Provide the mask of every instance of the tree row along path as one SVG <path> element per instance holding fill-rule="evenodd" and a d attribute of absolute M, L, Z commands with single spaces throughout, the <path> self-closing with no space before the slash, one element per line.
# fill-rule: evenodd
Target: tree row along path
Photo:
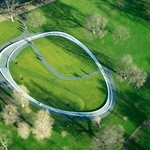
<path fill-rule="evenodd" d="M 34 35 L 18 41 L 11 44 L 3 49 L 0 54 L 0 71 L 3 76 L 8 82 L 11 86 L 19 92 L 22 92 L 22 90 L 16 83 L 13 79 L 9 71 L 9 62 L 12 58 L 16 51 L 23 49 L 23 47 L 29 44 L 30 43 L 32 43 L 32 40 L 43 37 L 48 36 L 58 36 L 63 37 L 75 43 L 81 47 L 86 53 L 90 55 L 90 56 L 94 61 L 98 67 L 102 74 L 105 80 L 107 88 L 108 93 L 106 102 L 103 107 L 95 111 L 87 112 L 80 112 L 68 111 L 54 108 L 50 106 L 48 106 L 39 102 L 27 94 L 25 93 L 22 95 L 24 96 L 34 105 L 41 108 L 48 109 L 51 113 L 59 115 L 65 117 L 79 119 L 89 119 L 96 116 L 100 116 L 102 118 L 108 115 L 113 109 L 115 105 L 116 97 L 116 90 L 113 78 L 109 69 L 105 68 L 104 70 L 103 68 L 99 62 L 89 49 L 78 40 L 72 36 L 66 33 L 55 31 L 51 32 L 47 32 L 39 34 Z"/>
<path fill-rule="evenodd" d="M 24 10 L 18 14 L 16 15 L 20 15 L 21 14 L 32 10 L 43 6 L 53 2 L 57 0 L 44 0 L 44 2 L 39 3 L 35 5 L 31 5 L 33 4 L 23 6 Z M 7 19 L 9 19 L 1 14 L 0 15 L 0 22 L 2 22 L 6 20 Z"/>

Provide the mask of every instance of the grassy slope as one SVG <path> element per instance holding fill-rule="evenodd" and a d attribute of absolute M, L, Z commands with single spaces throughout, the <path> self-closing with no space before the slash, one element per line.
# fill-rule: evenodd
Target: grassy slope
<path fill-rule="evenodd" d="M 45 37 L 47 38 L 38 39 L 34 41 L 38 49 L 42 55 L 50 65 L 54 67 L 59 73 L 65 76 L 73 76 L 74 73 L 81 75 L 85 74 L 84 71 L 87 73 L 93 72 L 98 70 L 98 68 L 94 62 L 91 58 L 84 50 L 74 43 L 64 38 L 56 37 L 48 37 L 50 38 Z"/>
<path fill-rule="evenodd" d="M 11 63 L 10 68 L 10 69 L 15 80 L 20 84 L 24 84 L 29 88 L 30 92 L 31 95 L 40 101 L 51 106 L 52 106 L 63 109 L 72 110 L 78 110 L 82 111 L 82 110 L 86 111 L 96 109 L 103 104 L 104 99 L 105 101 L 106 95 L 106 86 L 103 80 L 103 78 L 101 74 L 87 78 L 79 80 L 73 81 L 68 81 L 62 80 L 56 77 L 44 67 L 42 63 L 36 57 L 36 56 L 32 50 L 29 47 L 22 51 L 22 53 L 18 56 L 17 61 L 18 59 L 18 64 Z M 60 61 L 64 59 L 66 60 L 66 56 L 60 55 L 59 59 Z M 62 64 L 61 68 L 64 73 L 66 68 L 65 67 L 64 69 Z M 24 77 L 23 81 L 20 80 L 20 76 Z M 79 66 L 75 66 L 75 70 L 78 70 Z M 48 100 L 45 100 L 46 96 L 48 96 Z M 87 62 L 85 66 L 89 66 Z M 74 71 L 74 70 L 74 69 L 69 68 L 72 69 L 69 71 Z M 76 56 L 74 60 L 77 60 Z M 51 51 L 51 56 L 53 52 Z M 57 61 L 57 58 L 54 60 Z M 55 80 L 52 79 L 55 78 Z M 73 61 L 73 56 L 72 59 Z"/>

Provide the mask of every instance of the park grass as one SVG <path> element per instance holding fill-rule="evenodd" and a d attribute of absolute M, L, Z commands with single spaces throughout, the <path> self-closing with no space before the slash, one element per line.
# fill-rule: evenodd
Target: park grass
<path fill-rule="evenodd" d="M 104 66 L 107 66 L 113 70 L 115 70 L 115 65 L 119 57 L 125 54 L 130 54 L 133 58 L 133 62 L 140 68 L 148 72 L 148 76 L 150 73 L 150 69 L 149 65 L 150 59 L 150 53 L 149 49 L 150 37 L 149 21 L 145 20 L 139 15 L 137 15 L 137 10 L 140 12 L 140 8 L 136 10 L 134 9 L 129 9 L 126 12 L 118 9 L 115 5 L 115 1 L 111 0 L 105 1 L 94 0 L 90 1 L 84 0 L 77 1 L 67 0 L 60 0 L 48 5 L 35 10 L 35 11 L 39 11 L 46 16 L 47 20 L 46 24 L 41 28 L 35 28 L 29 27 L 30 31 L 35 32 L 42 32 L 56 30 L 66 32 L 76 37 L 77 38 L 90 49 Z M 150 112 L 150 105 L 149 101 L 150 97 L 150 79 L 149 75 L 145 86 L 138 90 L 129 85 L 125 82 L 120 83 L 117 81 L 115 73 L 113 73 L 117 89 L 117 99 L 115 108 L 111 114 L 102 120 L 102 129 L 108 126 L 112 126 L 114 124 L 120 124 L 124 126 L 125 130 L 125 138 L 127 139 L 145 119 L 146 119 Z M 114 41 L 111 33 L 109 33 L 102 39 L 96 39 L 91 41 L 86 38 L 83 33 L 83 26 L 84 18 L 89 15 L 96 12 L 100 13 L 102 16 L 107 18 L 109 26 L 113 29 L 116 25 L 120 24 L 124 25 L 130 29 L 131 36 L 128 40 L 124 42 Z M 124 115 L 128 117 L 126 123 L 123 119 Z M 87 137 L 83 137 L 79 139 L 89 138 Z M 85 149 L 90 149 L 88 145 Z M 131 7 L 134 5 L 125 5 Z M 136 106 L 137 102 L 139 104 L 137 108 Z M 71 143 L 72 142 L 77 139 L 72 139 Z M 77 145 L 81 143 L 78 140 Z M 72 128 L 70 131 L 72 132 Z"/>
<path fill-rule="evenodd" d="M 8 20 L 6 21 L 5 21 L 1 23 L 0 24 L 0 46 L 6 43 L 7 42 L 8 42 L 17 37 L 21 34 L 21 30 L 19 30 L 20 26 L 21 26 L 19 22 L 16 20 L 14 20 L 16 21 L 12 23 L 12 22 Z"/>
<path fill-rule="evenodd" d="M 149 140 L 150 129 L 150 125 L 148 124 L 147 126 L 142 128 L 143 129 L 139 129 L 136 133 L 136 134 L 124 149 L 125 150 L 129 150 L 134 149 L 139 150 L 143 149 L 141 150 L 146 150 L 150 149 Z"/>
<path fill-rule="evenodd" d="M 89 55 L 80 47 L 73 42 L 70 41 L 64 38 L 51 36 L 49 37 L 41 38 L 34 41 L 35 44 L 38 49 L 42 55 L 50 65 L 54 67 L 54 69 L 62 75 L 67 76 L 72 76 L 75 74 L 79 75 L 80 76 L 86 73 L 94 72 L 95 71 L 99 70 L 95 63 Z"/>
<path fill-rule="evenodd" d="M 103 105 L 105 100 L 106 100 L 107 94 L 106 84 L 105 83 L 102 75 L 100 74 L 86 78 L 78 80 L 72 81 L 68 81 L 62 80 L 56 77 L 48 70 L 45 67 L 39 59 L 37 59 L 36 55 L 30 47 L 27 47 L 27 48 L 23 50 L 19 56 L 17 58 L 18 63 L 17 66 L 14 62 L 10 63 L 10 70 L 14 79 L 15 79 L 18 84 L 23 84 L 29 89 L 30 93 L 31 96 L 43 103 L 57 108 L 75 111 L 73 110 L 80 111 L 88 111 L 97 109 Z M 64 60 L 68 59 L 64 55 L 60 55 L 59 60 Z M 43 53 L 44 52 L 49 56 L 53 54 L 52 50 L 51 52 L 50 50 L 48 54 L 44 49 Z M 66 68 L 62 65 L 61 68 L 64 73 L 66 69 Z M 85 68 L 86 69 L 89 63 L 84 62 L 86 63 Z M 76 70 L 78 70 L 78 64 L 75 69 Z M 23 80 L 20 80 L 20 77 L 23 77 Z M 57 61 L 59 57 L 57 57 L 55 61 Z M 74 55 L 75 59 L 77 59 L 76 55 L 75 57 Z M 48 100 L 45 99 L 48 97 Z M 71 70 L 72 72 L 75 70 Z M 71 59 L 73 60 L 72 56 Z"/>
<path fill-rule="evenodd" d="M 149 74 L 150 73 L 149 60 L 150 53 L 149 49 L 150 39 L 150 35 L 149 22 L 145 20 L 140 16 L 136 16 L 135 12 L 132 14 L 129 12 L 135 10 L 130 10 L 126 12 L 118 9 L 115 4 L 115 1 L 110 0 L 105 2 L 106 1 L 102 1 L 95 0 L 91 2 L 86 0 L 76 1 L 67 0 L 63 1 L 57 1 L 51 4 L 36 10 L 41 12 L 42 14 L 46 16 L 47 20 L 46 24 L 41 28 L 35 28 L 29 27 L 30 31 L 41 32 L 56 30 L 66 32 L 74 36 L 78 39 L 89 48 L 103 65 L 108 67 L 114 71 L 118 58 L 126 54 L 130 54 L 133 58 L 133 63 L 137 65 L 141 69 L 145 70 L 148 74 L 148 78 L 145 86 L 138 90 L 129 85 L 125 82 L 119 83 L 116 78 L 116 74 L 114 72 L 113 75 L 115 80 L 117 91 L 117 103 L 113 113 L 104 119 L 103 120 L 104 124 L 109 124 L 107 125 L 116 124 L 122 124 L 126 131 L 126 137 L 130 136 L 134 131 L 147 116 L 150 111 L 149 106 L 150 90 L 149 85 L 150 81 Z M 129 39 L 125 42 L 119 41 L 114 41 L 113 36 L 110 31 L 103 39 L 96 39 L 92 41 L 86 38 L 83 32 L 84 28 L 83 26 L 84 18 L 91 14 L 96 13 L 94 12 L 99 13 L 108 19 L 108 26 L 112 31 L 116 25 L 125 25 L 129 30 L 131 35 Z M 126 122 L 122 121 L 124 116 L 131 118 Z M 140 103 L 139 107 L 135 108 L 136 103 Z"/>
<path fill-rule="evenodd" d="M 80 122 L 73 122 L 67 119 L 61 119 L 59 118 L 60 121 L 58 121 L 55 117 L 55 123 L 53 127 L 53 131 L 51 136 L 50 139 L 47 139 L 39 141 L 35 139 L 31 133 L 28 139 L 29 140 L 24 140 L 19 137 L 17 133 L 16 126 L 12 125 L 6 125 L 2 122 L 0 122 L 0 126 L 4 133 L 5 131 L 7 135 L 8 131 L 11 135 L 10 139 L 11 143 L 9 145 L 9 149 L 14 150 L 22 150 L 26 149 L 28 150 L 33 149 L 31 150 L 48 149 L 59 150 L 65 148 L 63 147 L 67 147 L 70 149 L 85 149 L 90 150 L 89 144 L 90 140 L 90 136 L 88 135 L 90 132 L 88 129 L 87 125 Z M 64 131 L 64 127 L 67 134 L 65 137 L 62 137 L 61 133 Z"/>

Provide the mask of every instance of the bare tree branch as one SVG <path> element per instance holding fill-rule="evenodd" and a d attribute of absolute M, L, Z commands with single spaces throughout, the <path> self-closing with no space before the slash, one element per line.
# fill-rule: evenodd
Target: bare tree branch
<path fill-rule="evenodd" d="M 52 126 L 54 122 L 54 119 L 51 117 L 49 112 L 47 111 L 49 110 L 40 110 L 37 114 L 35 118 L 34 127 L 32 130 L 32 132 L 38 140 L 41 140 L 45 138 L 49 138 L 51 135 L 52 130 Z"/>

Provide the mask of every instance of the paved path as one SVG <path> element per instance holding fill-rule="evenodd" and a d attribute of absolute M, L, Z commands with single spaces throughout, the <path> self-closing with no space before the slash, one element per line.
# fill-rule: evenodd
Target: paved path
<path fill-rule="evenodd" d="M 20 49 L 27 44 L 33 40 L 39 38 L 47 36 L 58 36 L 63 37 L 71 41 L 72 41 L 81 47 L 86 52 L 87 52 L 94 61 L 100 70 L 105 80 L 107 87 L 108 94 L 106 102 L 103 107 L 95 111 L 89 112 L 81 112 L 67 111 L 54 108 L 41 103 L 36 100 L 30 96 L 25 93 L 24 95 L 30 102 L 31 103 L 41 108 L 48 109 L 51 113 L 59 115 L 65 117 L 81 119 L 90 119 L 90 118 L 95 116 L 99 116 L 102 118 L 108 115 L 113 109 L 115 105 L 116 92 L 114 83 L 113 78 L 109 70 L 105 68 L 104 70 L 101 65 L 96 58 L 89 49 L 78 40 L 72 36 L 68 34 L 61 32 L 53 31 L 55 32 L 48 32 L 35 35 L 32 36 L 25 39 L 20 40 L 8 46 L 1 51 L 0 56 L 0 71 L 5 78 L 11 85 L 14 88 L 19 92 L 23 91 L 22 90 L 15 82 L 10 74 L 9 69 L 9 62 L 15 52 L 19 49 Z"/>
<path fill-rule="evenodd" d="M 63 80 L 78 80 L 84 78 L 85 78 L 96 75 L 96 74 L 100 73 L 100 70 L 98 70 L 94 72 L 88 73 L 90 74 L 85 74 L 81 76 L 75 75 L 77 76 L 73 76 L 67 77 L 69 76 L 64 76 L 59 73 L 46 61 L 38 50 L 36 46 L 35 46 L 33 42 L 30 42 L 30 45 L 36 54 L 37 56 L 48 70 L 52 72 L 55 76 Z"/>

